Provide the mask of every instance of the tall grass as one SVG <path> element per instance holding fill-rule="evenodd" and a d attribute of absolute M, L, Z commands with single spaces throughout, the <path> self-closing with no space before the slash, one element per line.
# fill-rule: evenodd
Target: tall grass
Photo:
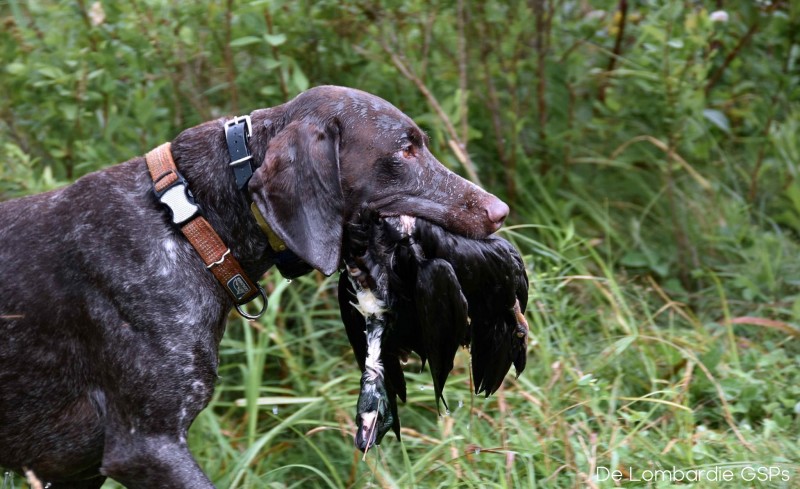
<path fill-rule="evenodd" d="M 709 269 L 709 286 L 695 306 L 675 300 L 652 276 L 621 273 L 612 258 L 622 252 L 595 238 L 587 239 L 568 222 L 552 222 L 555 215 L 542 208 L 550 216 L 535 219 L 549 224 L 507 226 L 501 233 L 524 251 L 532 286 L 527 316 L 532 331 L 527 370 L 517 378 L 510 374 L 503 388 L 492 398 L 471 395 L 468 351 L 460 352 L 445 393 L 452 412 L 438 416 L 429 374 L 413 359 L 406 369 L 409 380 L 409 401 L 400 407 L 403 443 L 388 435 L 381 446 L 363 458 L 352 444 L 359 373 L 336 313 L 334 278 L 305 277 L 289 283 L 273 273 L 267 278 L 272 297 L 268 316 L 258 323 L 232 318 L 221 347 L 221 378 L 213 403 L 195 422 L 190 442 L 199 461 L 219 487 L 420 487 L 612 487 L 611 482 L 597 482 L 598 468 L 645 470 L 757 466 L 775 466 L 791 472 L 792 480 L 749 484 L 755 487 L 794 487 L 798 479 L 798 363 L 795 328 L 784 323 L 751 321 L 735 315 L 743 306 L 732 303 L 725 280 Z M 759 253 L 767 253 L 774 245 L 765 241 Z M 539 194 L 545 208 L 552 196 Z M 695 487 L 719 487 L 713 481 Z M 783 243 L 796 253 L 797 244 Z"/>

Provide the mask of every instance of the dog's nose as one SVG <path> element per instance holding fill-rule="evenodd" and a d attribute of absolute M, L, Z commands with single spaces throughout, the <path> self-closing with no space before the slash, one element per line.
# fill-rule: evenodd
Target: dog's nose
<path fill-rule="evenodd" d="M 496 229 L 500 227 L 508 215 L 509 213 L 509 206 L 496 197 L 493 197 L 485 208 L 489 221 L 494 224 Z"/>

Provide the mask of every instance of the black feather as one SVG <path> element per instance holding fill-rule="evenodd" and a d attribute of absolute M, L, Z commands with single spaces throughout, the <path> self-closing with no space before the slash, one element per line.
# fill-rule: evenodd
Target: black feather
<path fill-rule="evenodd" d="M 483 392 L 488 396 L 499 388 L 512 363 L 519 374 L 525 367 L 527 326 L 521 338 L 521 327 L 514 309 L 516 302 L 523 313 L 527 304 L 528 280 L 523 261 L 514 247 L 503 239 L 496 237 L 479 240 L 468 239 L 448 232 L 426 221 L 418 219 L 413 237 L 421 245 L 425 257 L 445 259 L 452 265 L 467 301 L 471 322 L 468 340 L 472 356 L 473 376 L 476 394 Z"/>
<path fill-rule="evenodd" d="M 360 290 L 369 290 L 384 301 L 387 308 L 380 356 L 384 369 L 382 383 L 393 420 L 391 427 L 399 437 L 396 397 L 406 400 L 406 385 L 400 361 L 413 351 L 430 364 L 437 404 L 444 401 L 443 390 L 459 346 L 470 345 L 475 392 L 489 395 L 499 389 L 512 364 L 518 376 L 526 366 L 528 329 L 524 316 L 527 304 L 528 280 L 523 260 L 515 248 L 502 238 L 471 239 L 448 232 L 436 225 L 421 219 L 381 218 L 365 208 L 346 226 L 343 256 L 350 276 L 343 274 L 339 286 L 339 303 L 348 337 L 362 372 L 367 354 L 364 318 L 353 305 L 355 296 L 354 279 Z M 378 443 L 385 432 L 378 433 Z"/>
<path fill-rule="evenodd" d="M 467 333 L 467 302 L 463 295 L 454 271 L 449 263 L 441 259 L 425 260 L 419 267 L 415 295 L 415 301 L 418 314 L 423 345 L 429 361 L 437 403 L 437 408 L 440 399 L 447 405 L 442 395 L 445 383 L 453 366 L 453 360 Z"/>
<path fill-rule="evenodd" d="M 366 329 L 366 324 L 363 316 L 352 306 L 352 302 L 355 301 L 356 293 L 347 275 L 342 273 L 339 278 L 338 289 L 338 298 L 341 315 L 345 330 L 360 369 L 363 372 L 365 368 L 366 350 L 367 350 L 366 339 L 364 332 Z"/>

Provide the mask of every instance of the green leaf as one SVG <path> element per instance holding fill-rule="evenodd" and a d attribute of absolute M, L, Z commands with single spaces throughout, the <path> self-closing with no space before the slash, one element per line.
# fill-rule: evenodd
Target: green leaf
<path fill-rule="evenodd" d="M 680 39 L 672 39 L 667 42 L 667 44 L 671 47 L 676 49 L 680 49 L 684 47 L 684 42 Z"/>
<path fill-rule="evenodd" d="M 725 114 L 718 110 L 712 109 L 704 109 L 703 114 L 705 118 L 720 129 L 727 134 L 731 133 L 730 132 L 730 125 L 728 119 Z"/>
<path fill-rule="evenodd" d="M 178 36 L 183 43 L 188 44 L 192 44 L 196 42 L 194 31 L 191 27 L 187 26 L 182 26 L 178 32 Z"/>
<path fill-rule="evenodd" d="M 63 71 L 56 67 L 48 66 L 44 66 L 40 68 L 39 67 L 38 72 L 42 75 L 51 79 L 56 79 L 64 76 Z"/>
<path fill-rule="evenodd" d="M 63 115 L 66 120 L 73 121 L 77 118 L 78 114 L 78 107 L 73 103 L 63 103 L 59 107 Z"/>
<path fill-rule="evenodd" d="M 309 84 L 308 79 L 299 67 L 295 66 L 293 73 L 292 79 L 295 86 L 298 92 L 304 91 L 308 88 Z"/>
<path fill-rule="evenodd" d="M 17 62 L 13 62 L 6 66 L 6 70 L 9 74 L 14 75 L 18 75 L 23 74 L 28 70 L 25 64 Z"/>
<path fill-rule="evenodd" d="M 625 266 L 630 267 L 635 267 L 639 268 L 648 266 L 649 262 L 646 256 L 642 253 L 638 251 L 633 250 L 628 252 L 620 259 L 620 263 Z"/>
<path fill-rule="evenodd" d="M 285 34 L 264 34 L 263 37 L 268 44 L 272 46 L 278 46 L 283 44 L 286 42 L 287 38 Z"/>
<path fill-rule="evenodd" d="M 255 36 L 244 36 L 231 41 L 230 46 L 233 47 L 240 47 L 260 43 L 261 39 Z"/>
<path fill-rule="evenodd" d="M 264 68 L 268 70 L 272 70 L 280 67 L 282 64 L 280 60 L 270 58 L 264 60 L 263 63 Z"/>
<path fill-rule="evenodd" d="M 628 349 L 632 343 L 636 340 L 636 336 L 626 336 L 615 342 L 613 346 L 614 354 L 618 356 Z"/>

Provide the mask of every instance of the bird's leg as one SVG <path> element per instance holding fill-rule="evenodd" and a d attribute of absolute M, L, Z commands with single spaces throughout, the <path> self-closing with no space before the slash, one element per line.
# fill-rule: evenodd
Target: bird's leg
<path fill-rule="evenodd" d="M 526 361 L 527 349 L 530 329 L 522 311 L 519 300 L 516 300 L 513 309 L 516 322 L 516 327 L 514 331 L 517 341 L 511 350 L 513 363 L 515 367 L 517 378 L 525 368 Z"/>
<path fill-rule="evenodd" d="M 516 331 L 516 336 L 523 340 L 525 347 L 527 347 L 527 342 L 530 328 L 524 315 L 521 311 L 519 300 L 515 300 L 513 308 L 517 324 Z"/>

